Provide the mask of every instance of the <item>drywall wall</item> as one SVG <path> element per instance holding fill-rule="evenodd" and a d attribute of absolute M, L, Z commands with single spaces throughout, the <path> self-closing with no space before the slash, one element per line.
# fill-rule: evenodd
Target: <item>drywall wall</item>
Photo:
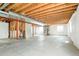
<path fill-rule="evenodd" d="M 67 29 L 67 24 L 56 24 L 58 25 L 53 25 L 49 26 L 49 35 L 67 35 L 68 30 Z"/>
<path fill-rule="evenodd" d="M 36 32 L 35 35 L 44 35 L 44 30 L 43 32 L 44 28 L 42 26 L 38 26 L 35 31 Z"/>
<path fill-rule="evenodd" d="M 75 12 L 72 16 L 68 24 L 72 23 L 71 24 L 71 30 L 69 31 L 72 31 L 68 33 L 71 38 L 71 39 L 76 47 L 79 48 L 79 5 L 77 9 Z"/>
<path fill-rule="evenodd" d="M 0 39 L 7 38 L 8 38 L 8 23 L 0 22 Z"/>
<path fill-rule="evenodd" d="M 27 24 L 28 23 L 26 23 L 25 27 L 26 25 L 25 30 L 26 38 L 28 38 L 32 37 L 32 28 L 31 24 Z"/>

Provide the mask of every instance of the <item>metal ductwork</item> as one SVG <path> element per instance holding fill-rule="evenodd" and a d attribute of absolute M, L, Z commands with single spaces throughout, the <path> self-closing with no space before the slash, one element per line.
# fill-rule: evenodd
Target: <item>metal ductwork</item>
<path fill-rule="evenodd" d="M 1 17 L 10 18 L 16 19 L 20 20 L 25 19 L 26 22 L 31 23 L 37 24 L 42 26 L 46 25 L 45 24 L 34 20 L 34 19 L 29 18 L 22 15 L 20 15 L 16 13 L 9 11 L 10 12 L 5 12 L 1 10 L 0 11 L 0 15 Z"/>
<path fill-rule="evenodd" d="M 0 16 L 2 17 L 9 18 L 9 14 L 6 12 L 0 10 Z"/>
<path fill-rule="evenodd" d="M 9 18 L 9 14 L 7 12 L 1 11 L 4 9 L 10 4 L 8 3 L 3 3 L 1 7 L 0 8 L 0 16 L 3 17 Z"/>
<path fill-rule="evenodd" d="M 0 10 L 2 10 L 6 8 L 9 4 L 10 3 L 3 3 L 1 7 L 0 6 Z"/>
<path fill-rule="evenodd" d="M 25 19 L 26 22 L 37 24 L 42 26 L 46 25 L 44 23 L 36 21 L 35 20 L 25 16 L 21 15 L 18 14 L 11 11 L 9 11 L 10 18 L 19 19 L 20 20 Z"/>

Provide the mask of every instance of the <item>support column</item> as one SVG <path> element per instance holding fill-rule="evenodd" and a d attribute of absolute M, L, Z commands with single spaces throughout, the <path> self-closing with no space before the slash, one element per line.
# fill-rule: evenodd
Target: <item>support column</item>
<path fill-rule="evenodd" d="M 24 28 L 23 26 L 24 30 L 23 33 L 23 37 L 26 38 L 25 29 L 25 21 L 24 24 Z"/>
<path fill-rule="evenodd" d="M 45 26 L 44 27 L 44 33 L 45 35 L 49 35 L 49 26 L 47 25 Z"/>
<path fill-rule="evenodd" d="M 37 25 L 34 25 L 34 35 L 36 35 L 36 33 Z"/>
<path fill-rule="evenodd" d="M 19 21 L 17 19 L 16 24 L 16 37 L 18 40 L 19 36 Z"/>
<path fill-rule="evenodd" d="M 34 24 L 32 24 L 32 36 L 34 36 Z"/>
<path fill-rule="evenodd" d="M 13 22 L 10 22 L 9 25 L 10 29 L 8 30 L 10 31 L 9 33 L 10 35 L 9 34 L 10 38 L 15 38 L 13 36 L 14 26 Z"/>
<path fill-rule="evenodd" d="M 19 33 L 20 38 L 25 38 L 25 22 L 19 22 L 19 27 L 20 35 Z"/>
<path fill-rule="evenodd" d="M 10 21 L 9 23 L 8 30 L 8 34 L 9 34 L 8 38 L 10 38 Z"/>
<path fill-rule="evenodd" d="M 22 22 L 22 28 L 21 26 L 22 29 L 22 33 L 24 39 L 25 37 L 25 22 Z"/>

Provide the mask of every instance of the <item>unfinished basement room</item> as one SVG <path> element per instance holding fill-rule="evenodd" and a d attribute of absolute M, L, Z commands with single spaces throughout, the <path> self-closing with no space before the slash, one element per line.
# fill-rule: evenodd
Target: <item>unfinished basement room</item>
<path fill-rule="evenodd" d="M 79 22 L 78 24 L 79 20 L 79 4 L 77 3 L 0 3 L 0 56 L 79 56 Z"/>

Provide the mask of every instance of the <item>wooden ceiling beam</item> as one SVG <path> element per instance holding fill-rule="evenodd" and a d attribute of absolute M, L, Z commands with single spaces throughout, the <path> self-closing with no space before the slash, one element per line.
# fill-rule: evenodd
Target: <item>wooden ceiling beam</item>
<path fill-rule="evenodd" d="M 21 3 L 12 3 L 12 4 L 8 6 L 5 10 L 6 11 L 13 10 L 18 8 L 22 6 L 20 5 L 24 5 Z"/>
<path fill-rule="evenodd" d="M 3 3 L 0 3 L 0 7 L 1 7 Z"/>
<path fill-rule="evenodd" d="M 60 10 L 69 8 L 76 5 L 77 4 L 71 4 L 69 5 L 65 5 L 58 7 L 46 10 L 46 11 L 39 12 L 32 14 L 28 13 L 30 14 L 25 13 L 28 15 L 40 15 L 52 12 L 56 11 L 60 11 Z"/>
<path fill-rule="evenodd" d="M 30 15 L 33 16 L 40 17 L 44 17 L 52 14 L 56 14 L 68 11 L 75 11 L 76 7 L 70 7 L 72 8 L 68 8 L 57 11 L 52 12 L 40 15 Z"/>
<path fill-rule="evenodd" d="M 50 24 L 50 21 L 52 23 L 58 22 L 61 21 L 61 20 L 64 21 L 63 17 L 62 19 L 58 20 L 55 19 L 55 20 L 50 20 L 48 19 L 47 21 L 46 19 L 41 20 L 41 22 L 43 22 L 43 23 L 49 23 Z M 66 19 L 66 18 L 65 18 Z M 63 20 L 62 19 L 63 19 Z M 38 20 L 37 20 L 38 21 Z M 67 20 L 68 21 L 68 20 Z"/>
<path fill-rule="evenodd" d="M 11 4 L 4 10 L 7 11 L 14 7 L 15 4 L 13 4 L 15 3 Z"/>
<path fill-rule="evenodd" d="M 32 5 L 32 3 L 26 3 L 28 4 L 23 4 L 22 8 L 21 5 L 17 10 L 16 8 L 15 12 L 23 11 L 21 10 L 28 9 L 26 8 Z"/>
<path fill-rule="evenodd" d="M 63 18 L 57 19 L 59 18 L 55 19 L 51 18 L 52 19 L 46 19 L 40 20 L 45 23 L 47 22 L 48 23 L 53 22 L 62 21 L 60 20 L 65 21 L 63 20 L 68 18 L 70 17 L 68 16 L 65 18 L 64 19 L 65 15 Z M 68 19 L 68 20 L 69 20 L 70 19 Z"/>
<path fill-rule="evenodd" d="M 32 14 L 42 12 L 47 11 L 47 10 L 55 8 L 55 7 L 63 5 L 64 4 L 54 4 L 50 3 L 52 4 L 48 4 L 42 7 L 32 11 L 28 12 L 25 13 L 28 14 Z"/>
<path fill-rule="evenodd" d="M 73 10 L 68 10 L 70 11 L 65 11 L 58 13 L 49 15 L 48 17 L 53 16 L 51 17 L 55 16 L 58 17 L 56 16 L 67 14 L 71 14 L 75 11 Z M 41 20 L 47 19 L 47 16 L 41 17 L 33 16 L 29 16 L 34 19 Z"/>
<path fill-rule="evenodd" d="M 33 11 L 46 5 L 49 5 L 46 3 L 40 3 L 35 6 L 28 9 L 25 9 L 19 13 L 25 13 Z"/>
<path fill-rule="evenodd" d="M 52 22 L 57 19 L 56 18 L 58 18 L 59 19 L 60 16 L 59 15 L 61 15 L 62 18 L 66 17 L 65 18 L 70 18 L 70 17 L 73 12 L 73 11 L 67 11 L 67 12 L 63 12 L 62 14 L 61 13 L 60 14 L 57 14 L 55 15 L 55 14 L 52 15 L 51 16 L 55 16 L 54 19 L 52 18 L 53 20 L 51 22 Z M 37 18 L 37 20 L 40 20 L 41 22 L 44 22 L 47 21 L 48 22 L 47 20 L 49 20 L 50 21 L 51 19 L 49 20 L 50 19 L 45 17 L 44 18 Z M 66 14 L 68 14 L 68 16 Z M 36 17 L 34 17 L 35 19 Z M 55 18 L 55 17 L 57 17 Z M 51 18 L 51 17 L 50 18 Z"/>
<path fill-rule="evenodd" d="M 63 18 L 59 17 L 57 19 L 54 19 L 53 18 L 49 20 L 49 19 L 45 21 L 45 23 L 49 23 L 49 24 L 52 23 L 53 24 L 53 23 L 59 23 L 62 22 L 62 23 L 67 23 L 69 21 L 70 17 L 69 15 L 66 15 L 66 18 L 65 15 L 64 16 L 62 16 Z M 65 17 L 65 18 L 64 17 Z"/>
<path fill-rule="evenodd" d="M 68 19 L 65 19 L 65 21 L 61 21 L 63 20 L 59 21 L 51 22 L 46 22 L 46 24 L 50 25 L 61 24 L 67 24 L 68 23 Z"/>
<path fill-rule="evenodd" d="M 15 3 L 12 4 L 5 8 L 8 12 L 8 10 L 13 10 L 13 12 L 17 12 L 18 13 L 23 14 L 23 13 L 31 17 L 32 18 L 37 20 L 38 21 L 39 21 L 50 24 L 57 23 L 67 23 L 69 19 L 75 10 L 77 5 L 78 4 L 70 4 L 72 3 L 68 4 L 67 3 L 65 4 L 51 4 L 53 3 L 47 4 L 49 3 L 45 4 L 44 3 L 40 4 L 42 3 L 37 4 L 37 3 L 34 4 L 30 3 L 32 4 L 28 3 L 23 4 L 25 3 L 17 3 L 13 4 Z"/>

